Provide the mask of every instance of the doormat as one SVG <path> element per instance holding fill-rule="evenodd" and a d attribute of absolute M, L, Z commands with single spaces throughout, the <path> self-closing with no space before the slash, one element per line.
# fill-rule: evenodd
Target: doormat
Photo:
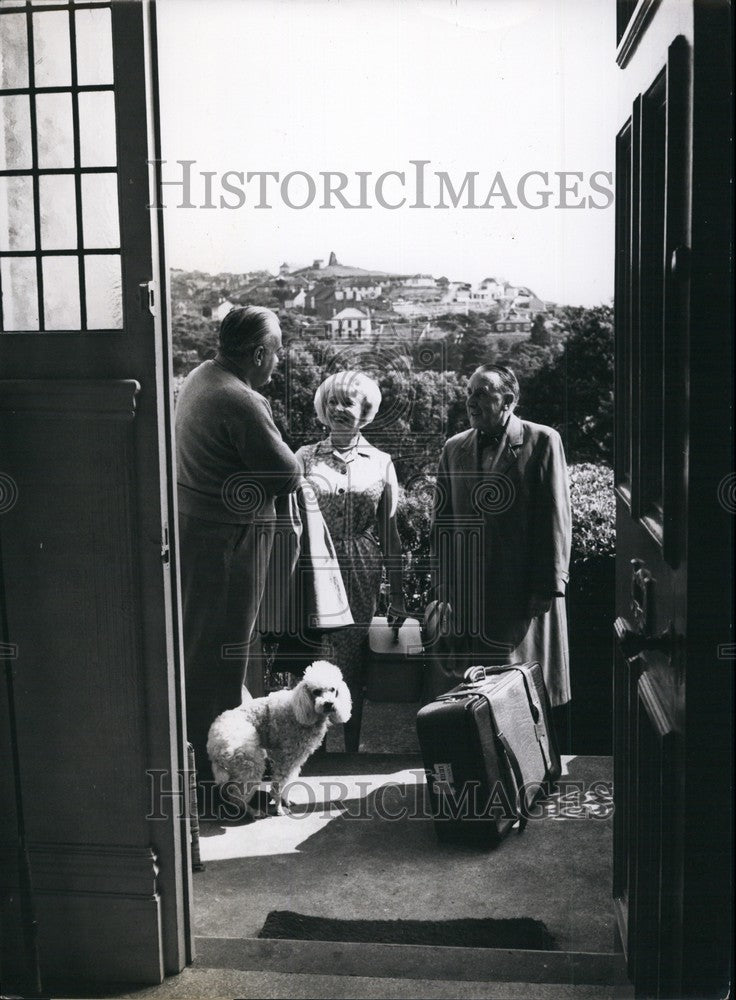
<path fill-rule="evenodd" d="M 276 910 L 269 913 L 258 937 L 298 940 L 311 940 L 492 948 L 531 950 L 559 950 L 556 940 L 542 921 L 530 918 L 474 918 L 439 920 L 385 920 L 337 919 L 304 915 L 291 911 Z"/>

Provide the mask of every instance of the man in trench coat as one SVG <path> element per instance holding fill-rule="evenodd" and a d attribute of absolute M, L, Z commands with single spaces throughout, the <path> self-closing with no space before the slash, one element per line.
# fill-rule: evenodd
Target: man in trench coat
<path fill-rule="evenodd" d="M 451 604 L 450 640 L 439 678 L 435 673 L 434 694 L 459 682 L 466 666 L 538 660 L 542 666 L 552 707 L 563 706 L 570 701 L 568 638 L 564 595 L 568 578 L 571 538 L 571 519 L 567 466 L 560 436 L 554 429 L 517 418 L 515 411 L 519 398 L 519 385 L 513 372 L 505 366 L 483 365 L 474 372 L 468 384 L 467 410 L 471 428 L 447 440 L 439 462 L 432 534 L 438 598 Z M 564 721 L 565 711 L 555 713 L 558 729 Z"/>

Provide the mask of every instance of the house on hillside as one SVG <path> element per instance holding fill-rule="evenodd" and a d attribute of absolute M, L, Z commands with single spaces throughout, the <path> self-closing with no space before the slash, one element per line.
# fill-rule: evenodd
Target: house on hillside
<path fill-rule="evenodd" d="M 499 333 L 530 333 L 532 326 L 531 318 L 527 315 L 523 315 L 511 310 L 506 316 L 500 318 L 494 325 L 494 332 Z"/>
<path fill-rule="evenodd" d="M 443 304 L 461 303 L 470 302 L 472 288 L 470 283 L 457 281 L 449 282 L 447 290 L 442 299 Z"/>
<path fill-rule="evenodd" d="M 404 279 L 402 283 L 406 288 L 417 288 L 432 289 L 435 287 L 436 283 L 435 279 L 429 274 L 416 274 Z"/>
<path fill-rule="evenodd" d="M 305 278 L 301 276 L 280 272 L 275 281 L 276 294 L 281 308 L 286 309 L 304 309 L 307 299 L 307 294 L 310 289 L 310 282 Z"/>
<path fill-rule="evenodd" d="M 360 281 L 354 279 L 330 279 L 322 281 L 318 281 L 309 288 L 305 295 L 304 309 L 308 312 L 329 320 L 340 310 L 348 307 L 347 303 L 356 304 L 368 300 L 373 301 L 381 297 L 383 293 L 383 286 L 380 282 L 368 281 Z"/>
<path fill-rule="evenodd" d="M 226 298 L 212 309 L 212 318 L 216 320 L 221 323 L 225 316 L 238 304 L 229 298 Z"/>
<path fill-rule="evenodd" d="M 336 306 L 337 300 L 335 294 L 336 288 L 334 280 L 316 283 L 307 295 L 305 307 L 307 312 L 325 319 L 331 318 L 344 305 Z"/>
<path fill-rule="evenodd" d="M 325 333 L 328 338 L 336 340 L 364 340 L 369 338 L 371 334 L 371 318 L 369 313 L 352 307 L 348 307 L 335 314 L 325 325 Z"/>
<path fill-rule="evenodd" d="M 478 297 L 493 301 L 496 301 L 504 297 L 504 283 L 493 277 L 486 277 L 477 285 L 475 291 Z"/>
<path fill-rule="evenodd" d="M 525 310 L 534 313 L 545 311 L 545 303 L 540 299 L 528 288 L 523 286 L 516 289 L 516 293 L 512 300 L 511 305 L 514 310 Z"/>

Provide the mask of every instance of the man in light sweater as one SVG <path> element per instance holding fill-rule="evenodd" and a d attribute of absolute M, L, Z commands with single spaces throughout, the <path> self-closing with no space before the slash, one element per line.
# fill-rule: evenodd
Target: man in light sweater
<path fill-rule="evenodd" d="M 177 468 L 188 739 L 194 746 L 199 779 L 210 778 L 206 746 L 208 728 L 218 714 L 239 704 L 248 664 L 248 650 L 264 589 L 274 530 L 274 497 L 294 491 L 301 479 L 300 467 L 274 423 L 269 403 L 257 390 L 268 383 L 278 363 L 281 346 L 281 330 L 275 313 L 261 307 L 234 308 L 221 323 L 218 354 L 192 371 L 181 386 L 176 412 Z"/>

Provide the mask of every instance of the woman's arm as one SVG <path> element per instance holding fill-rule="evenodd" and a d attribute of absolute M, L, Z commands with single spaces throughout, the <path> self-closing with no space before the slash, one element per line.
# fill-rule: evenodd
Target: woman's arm
<path fill-rule="evenodd" d="M 388 577 L 390 604 L 392 610 L 401 614 L 405 614 L 402 565 L 403 561 L 402 549 L 397 522 L 397 511 L 399 491 L 398 482 L 393 462 L 389 460 L 383 493 L 378 512 L 378 521 L 379 535 L 385 569 Z"/>
<path fill-rule="evenodd" d="M 306 477 L 307 473 L 307 455 L 309 450 L 309 446 L 302 446 L 295 452 L 295 457 L 299 466 L 301 474 L 301 478 L 299 484 L 300 487 L 309 486 L 311 485 Z"/>

